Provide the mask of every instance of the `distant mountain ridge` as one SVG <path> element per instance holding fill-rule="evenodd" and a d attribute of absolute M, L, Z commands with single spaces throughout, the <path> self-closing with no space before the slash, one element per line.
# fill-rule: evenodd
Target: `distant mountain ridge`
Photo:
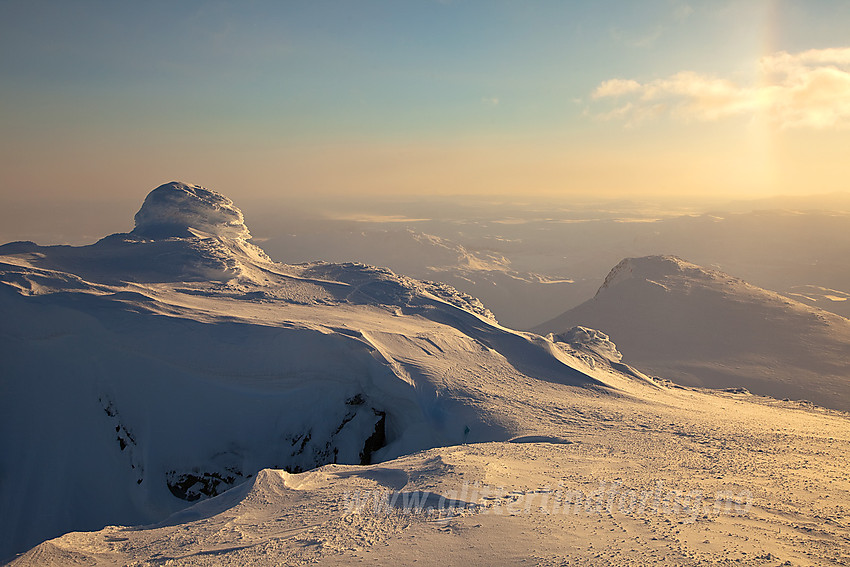
<path fill-rule="evenodd" d="M 850 321 L 835 314 L 799 303 L 779 294 L 750 285 L 738 278 L 670 256 L 650 256 L 625 259 L 612 269 L 594 298 L 535 328 L 540 333 L 560 332 L 576 325 L 585 325 L 607 333 L 616 344 L 626 362 L 684 385 L 718 388 L 743 387 L 755 393 L 781 398 L 804 399 L 835 409 L 850 410 Z"/>

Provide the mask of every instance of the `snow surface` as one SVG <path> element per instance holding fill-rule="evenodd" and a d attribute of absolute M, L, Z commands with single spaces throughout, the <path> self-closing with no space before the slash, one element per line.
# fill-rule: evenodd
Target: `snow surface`
<path fill-rule="evenodd" d="M 762 557 L 839 563 L 847 560 L 848 481 L 842 465 L 850 444 L 847 414 L 744 394 L 687 390 L 622 364 L 606 335 L 588 328 L 549 338 L 503 328 L 479 301 L 446 285 L 417 281 L 362 264 L 276 264 L 249 241 L 241 215 L 228 199 L 198 187 L 172 182 L 155 190 L 142 207 L 135 230 L 80 248 L 12 243 L 0 248 L 0 558 L 33 549 L 13 562 L 18 565 L 125 564 L 219 565 L 368 562 L 505 564 L 534 559 L 540 564 L 623 562 L 695 564 Z M 569 488 L 591 493 L 602 480 L 645 491 L 661 483 L 675 491 L 700 490 L 709 502 L 717 490 L 753 492 L 754 512 L 744 518 L 708 507 L 699 519 L 669 513 L 556 515 L 526 503 L 528 495 Z M 380 488 L 439 502 L 449 491 L 471 508 L 449 522 L 424 515 L 348 509 L 345 498 Z M 462 483 L 492 486 L 492 493 L 456 495 Z M 806 526 L 824 535 L 809 542 Z M 500 513 L 519 500 L 522 511 Z"/>
<path fill-rule="evenodd" d="M 605 358 L 618 363 L 622 358 L 622 354 L 617 350 L 616 346 L 610 339 L 608 335 L 597 330 L 580 326 L 576 326 L 563 333 L 549 335 L 550 340 L 554 342 L 565 343 L 576 349 L 587 349 Z"/>
<path fill-rule="evenodd" d="M 650 406 L 607 399 L 595 402 L 574 399 L 566 392 L 549 388 L 536 397 L 537 410 L 526 415 L 539 432 L 557 432 L 560 437 L 540 435 L 517 443 L 479 443 L 436 448 L 365 467 L 332 464 L 296 475 L 266 469 L 238 488 L 183 510 L 156 524 L 134 527 L 108 526 L 97 532 L 74 532 L 40 545 L 12 563 L 17 566 L 70 565 L 150 565 L 209 566 L 322 564 L 327 565 L 580 565 L 845 565 L 850 557 L 847 546 L 849 501 L 844 459 L 850 440 L 850 424 L 845 417 L 811 409 L 787 409 L 773 402 L 756 403 L 739 395 L 710 396 L 696 392 L 662 392 Z"/>
<path fill-rule="evenodd" d="M 849 411 L 850 405 L 850 320 L 754 286 L 727 274 L 699 266 L 672 256 L 651 256 L 625 259 L 612 270 L 594 298 L 538 327 L 539 332 L 560 332 L 576 325 L 586 325 L 609 334 L 626 361 L 646 371 L 685 385 L 715 388 L 743 387 L 762 395 L 811 401 L 827 407 Z"/>
<path fill-rule="evenodd" d="M 133 233 L 152 237 L 185 236 L 188 230 L 192 229 L 218 237 L 246 240 L 250 238 L 250 233 L 244 222 L 244 216 L 230 199 L 214 191 L 195 185 L 191 185 L 175 181 L 163 185 L 150 192 L 135 217 L 135 226 Z"/>
<path fill-rule="evenodd" d="M 535 336 L 503 329 L 477 300 L 444 284 L 420 282 L 361 264 L 273 264 L 261 250 L 243 239 L 248 233 L 236 208 L 226 198 L 194 186 L 172 183 L 155 189 L 143 204 L 133 233 L 111 235 L 87 247 L 41 247 L 29 242 L 0 246 L 0 288 L 3 394 L 0 400 L 1 470 L 17 483 L 3 483 L 0 557 L 73 529 L 94 529 L 109 523 L 143 523 L 161 519 L 202 495 L 213 495 L 245 481 L 265 466 L 303 471 L 330 462 L 358 464 L 440 445 L 508 438 L 520 432 L 515 421 L 487 391 L 532 376 L 596 393 L 612 390 L 590 368 Z M 163 208 L 170 202 L 179 210 L 172 214 Z"/>

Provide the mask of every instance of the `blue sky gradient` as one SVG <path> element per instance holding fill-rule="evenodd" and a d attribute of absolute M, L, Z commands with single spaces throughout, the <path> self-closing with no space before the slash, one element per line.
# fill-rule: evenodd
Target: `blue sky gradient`
<path fill-rule="evenodd" d="M 690 2 L 667 0 L 632 2 L 404 1 L 324 2 L 169 2 L 0 0 L 0 126 L 2 130 L 0 192 L 17 195 L 25 184 L 34 194 L 48 196 L 58 191 L 95 196 L 113 192 L 116 178 L 149 185 L 176 177 L 227 191 L 244 183 L 266 192 L 519 193 L 604 193 L 807 192 L 838 187 L 828 180 L 847 171 L 832 156 L 848 139 L 842 112 L 837 123 L 791 130 L 784 124 L 754 135 L 751 115 L 731 110 L 719 118 L 682 118 L 681 112 L 650 119 L 622 107 L 618 97 L 595 99 L 593 93 L 603 82 L 618 78 L 646 85 L 688 71 L 746 86 L 759 84 L 759 59 L 774 53 L 844 48 L 850 19 L 850 2 Z M 767 152 L 789 172 L 752 180 L 740 169 Z M 770 148 L 751 149 L 753 135 Z M 808 184 L 813 169 L 824 174 Z"/>

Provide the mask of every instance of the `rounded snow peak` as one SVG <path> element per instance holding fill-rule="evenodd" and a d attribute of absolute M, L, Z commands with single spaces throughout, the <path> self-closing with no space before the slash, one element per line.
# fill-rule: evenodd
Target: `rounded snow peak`
<path fill-rule="evenodd" d="M 135 216 L 135 228 L 133 233 L 152 238 L 183 236 L 198 232 L 215 237 L 246 240 L 252 237 L 244 222 L 244 216 L 229 198 L 216 192 L 200 186 L 174 181 L 160 186 L 149 193 Z"/>
<path fill-rule="evenodd" d="M 651 278 L 659 278 L 680 273 L 695 266 L 675 256 L 669 255 L 655 255 L 636 258 L 625 258 L 612 269 L 606 277 L 599 291 L 616 286 L 622 282 L 635 278 L 639 280 Z"/>

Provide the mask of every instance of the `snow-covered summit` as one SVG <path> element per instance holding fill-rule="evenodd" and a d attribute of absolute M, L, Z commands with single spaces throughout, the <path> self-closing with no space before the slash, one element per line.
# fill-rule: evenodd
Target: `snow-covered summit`
<path fill-rule="evenodd" d="M 249 241 L 251 237 L 242 213 L 229 198 L 203 187 L 174 181 L 160 186 L 149 193 L 135 216 L 135 227 L 131 232 L 108 235 L 90 246 L 39 246 L 31 242 L 17 242 L 0 246 L 0 255 L 16 255 L 16 263 L 24 262 L 30 267 L 73 275 L 92 283 L 112 285 L 121 282 L 153 283 L 176 282 L 240 282 L 263 281 L 262 269 L 273 263 L 263 250 Z M 41 275 L 40 289 L 56 288 Z"/>
<path fill-rule="evenodd" d="M 837 315 L 808 306 L 771 291 L 760 288 L 731 275 L 694 264 L 673 256 L 649 256 L 623 259 L 608 275 L 595 297 L 538 327 L 540 333 L 561 333 L 579 324 L 608 333 L 628 363 L 685 385 L 718 388 L 746 387 L 754 393 L 781 398 L 806 399 L 827 407 L 850 410 L 850 387 L 847 380 L 847 365 L 850 360 L 850 321 Z"/>
<path fill-rule="evenodd" d="M 251 238 L 250 232 L 244 222 L 244 217 L 240 209 L 234 205 L 232 200 L 216 192 L 197 185 L 193 185 L 173 180 L 156 188 L 147 195 L 142 206 L 135 216 L 135 228 L 132 233 L 142 236 L 155 238 L 181 236 L 187 236 L 192 230 L 216 237 L 246 240 Z"/>
<path fill-rule="evenodd" d="M 292 265 L 275 262 L 258 246 L 249 241 L 251 236 L 240 209 L 226 196 L 200 186 L 175 181 L 160 186 L 149 193 L 135 217 L 135 227 L 131 232 L 112 234 L 89 246 L 40 246 L 31 242 L 15 242 L 0 246 L 0 283 L 9 283 L 26 295 L 46 294 L 71 289 L 103 293 L 104 287 L 131 282 L 138 284 L 177 285 L 186 293 L 188 283 L 196 288 L 193 293 L 209 296 L 249 298 L 298 303 L 365 304 L 397 307 L 427 304 L 434 299 L 493 321 L 492 313 L 477 299 L 445 284 L 415 280 L 384 269 L 357 263 L 336 263 L 315 262 Z M 10 266 L 2 266 L 2 258 L 9 259 Z"/>
<path fill-rule="evenodd" d="M 670 277 L 681 277 L 690 279 L 705 280 L 719 279 L 728 280 L 729 276 L 720 272 L 713 271 L 671 255 L 655 255 L 637 258 L 625 258 L 610 271 L 596 294 L 599 294 L 624 282 L 633 279 L 652 282 L 658 284 L 659 280 Z"/>
<path fill-rule="evenodd" d="M 606 366 L 594 365 L 541 337 L 503 328 L 479 301 L 444 284 L 420 281 L 364 264 L 315 262 L 295 265 L 274 262 L 249 241 L 243 216 L 228 198 L 196 186 L 173 182 L 153 190 L 138 213 L 135 231 L 110 235 L 89 246 L 40 246 L 22 241 L 0 247 L 0 471 L 38 490 L 0 482 L 0 559 L 61 533 L 119 523 L 148 523 L 249 480 L 267 466 L 296 472 L 327 464 L 366 464 L 441 445 L 500 440 L 540 432 L 540 421 L 524 416 L 553 390 L 568 392 L 571 400 L 618 398 L 645 385 Z M 527 386 L 531 380 L 540 384 L 542 394 Z"/>
<path fill-rule="evenodd" d="M 740 479 L 742 465 L 758 468 L 756 494 L 776 494 L 783 462 L 746 448 L 755 433 L 775 444 L 775 432 L 795 416 L 760 409 L 753 420 L 737 400 L 668 388 L 616 361 L 619 355 L 606 335 L 583 327 L 550 339 L 501 327 L 478 301 L 442 284 L 422 282 L 363 264 L 274 263 L 250 242 L 240 213 L 227 198 L 193 186 L 171 183 L 149 195 L 137 218 L 136 231 L 109 236 L 88 247 L 44 246 L 19 241 L 0 248 L 0 561 L 59 534 L 107 528 L 108 535 L 69 535 L 75 542 L 47 543 L 20 559 L 16 565 L 87 563 L 264 564 L 305 562 L 289 549 L 316 551 L 309 561 L 353 563 L 353 551 L 380 541 L 374 534 L 404 531 L 404 547 L 421 558 L 435 555 L 409 546 L 409 535 L 445 548 L 445 522 L 408 523 L 392 513 L 388 524 L 376 515 L 344 512 L 342 496 L 383 487 L 439 502 L 450 486 L 499 486 L 485 499 L 471 498 L 474 507 L 518 503 L 526 513 L 488 516 L 497 528 L 469 531 L 505 541 L 504 533 L 530 531 L 529 525 L 557 527 L 540 538 L 554 545 L 544 553 L 560 557 L 566 530 L 576 516 L 527 516 L 539 507 L 517 502 L 517 495 L 550 496 L 552 486 L 587 489 L 598 478 L 622 478 L 624 487 L 656 486 L 654 473 L 688 465 L 683 479 L 714 477 L 725 462 Z M 845 453 L 844 430 L 829 430 L 839 422 L 811 422 L 800 432 L 813 463 L 832 465 Z M 733 405 L 737 418 L 718 431 L 714 421 Z M 717 483 L 682 486 L 682 490 L 715 493 Z M 637 530 L 674 542 L 672 531 L 647 532 L 642 518 Z M 580 540 L 596 537 L 599 515 L 594 516 Z M 805 523 L 820 507 L 808 509 L 788 522 Z M 821 487 L 806 477 L 804 498 Z M 138 530 L 115 528 L 116 524 L 146 524 Z M 723 446 L 722 459 L 704 450 Z M 380 562 L 410 564 L 408 556 Z M 212 510 L 218 523 L 204 523 Z"/>

